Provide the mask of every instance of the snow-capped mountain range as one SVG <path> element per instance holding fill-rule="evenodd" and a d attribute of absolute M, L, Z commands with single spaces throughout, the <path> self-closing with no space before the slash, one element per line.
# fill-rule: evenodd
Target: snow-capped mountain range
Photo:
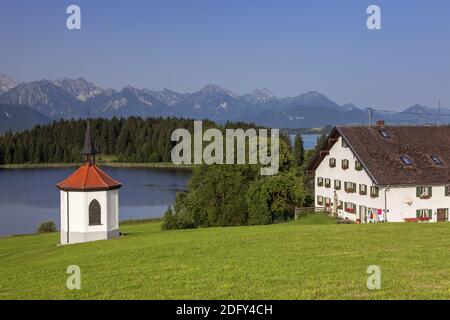
<path fill-rule="evenodd" d="M 65 78 L 54 80 L 41 80 L 18 84 L 8 76 L 0 73 L 0 132 L 12 127 L 21 128 L 58 119 L 86 118 L 89 110 L 90 117 L 120 117 L 137 116 L 146 117 L 163 116 L 185 117 L 197 119 L 209 119 L 220 122 L 230 121 L 245 121 L 273 127 L 286 128 L 317 127 L 327 125 L 336 125 L 362 123 L 367 123 L 368 110 L 349 103 L 340 105 L 319 92 L 312 91 L 293 97 L 279 98 L 272 94 L 267 88 L 255 90 L 249 94 L 239 95 L 215 85 L 207 85 L 198 91 L 191 93 L 179 93 L 166 89 L 158 91 L 127 86 L 121 90 L 104 89 L 82 78 L 75 79 Z M 437 109 L 419 105 L 415 105 L 398 114 L 373 112 L 373 120 L 382 119 L 393 122 L 423 122 L 434 123 L 436 117 L 429 115 L 436 113 Z M 20 122 L 20 115 L 29 120 L 26 124 L 10 126 L 2 118 L 12 123 L 14 119 L 5 115 L 6 105 L 9 111 L 8 115 L 15 114 L 15 121 Z M 21 113 L 11 113 L 13 105 L 22 105 Z M 450 117 L 444 116 L 440 118 L 441 123 L 450 122 Z M 450 110 L 441 107 L 441 113 L 450 114 Z"/>

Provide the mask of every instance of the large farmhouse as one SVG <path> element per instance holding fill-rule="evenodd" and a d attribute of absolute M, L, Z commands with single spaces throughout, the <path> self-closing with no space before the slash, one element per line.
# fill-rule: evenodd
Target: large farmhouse
<path fill-rule="evenodd" d="M 393 222 L 414 221 L 448 221 L 450 204 L 450 126 L 386 126 L 381 122 L 375 126 L 335 127 L 328 137 L 324 147 L 315 155 L 308 168 L 315 176 L 315 207 L 325 207 L 335 215 L 362 223 L 385 221 Z"/>

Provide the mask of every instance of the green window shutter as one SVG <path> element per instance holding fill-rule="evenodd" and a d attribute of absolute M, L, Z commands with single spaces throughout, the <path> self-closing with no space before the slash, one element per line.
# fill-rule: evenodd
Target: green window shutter
<path fill-rule="evenodd" d="M 428 187 L 428 191 L 430 198 L 432 195 L 432 187 Z"/>
<path fill-rule="evenodd" d="M 428 216 L 431 220 L 432 218 L 432 211 L 430 208 L 428 211 Z"/>
<path fill-rule="evenodd" d="M 416 218 L 420 218 L 420 210 L 416 210 Z"/>
<path fill-rule="evenodd" d="M 420 197 L 421 193 L 420 191 L 420 187 L 416 187 L 416 197 Z"/>
<path fill-rule="evenodd" d="M 449 187 L 447 186 L 443 187 L 445 188 L 445 196 L 449 196 Z"/>

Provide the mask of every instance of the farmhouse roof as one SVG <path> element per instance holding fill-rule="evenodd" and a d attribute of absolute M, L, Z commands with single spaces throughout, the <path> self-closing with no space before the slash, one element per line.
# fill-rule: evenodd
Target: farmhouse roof
<path fill-rule="evenodd" d="M 347 144 L 377 185 L 411 185 L 450 184 L 450 126 L 377 126 L 373 127 L 353 126 L 351 127 L 335 127 L 329 135 L 324 147 L 316 153 L 309 165 L 308 170 L 313 172 L 318 166 L 340 136 Z"/>
<path fill-rule="evenodd" d="M 57 186 L 60 190 L 69 191 L 99 191 L 106 190 L 117 189 L 121 187 L 121 183 L 117 181 L 109 176 L 97 166 L 95 164 L 88 161 L 86 162 L 66 179 L 57 184 Z"/>

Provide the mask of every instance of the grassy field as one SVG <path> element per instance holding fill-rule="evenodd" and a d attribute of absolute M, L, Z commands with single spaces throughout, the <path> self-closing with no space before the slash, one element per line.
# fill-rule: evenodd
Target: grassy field
<path fill-rule="evenodd" d="M 58 234 L 28 235 L 0 239 L 0 299 L 113 299 L 349 299 L 450 299 L 450 224 L 396 224 L 336 225 L 329 217 L 309 216 L 293 222 L 266 226 L 203 229 L 174 231 L 161 231 L 159 222 L 123 225 L 120 230 L 127 234 L 120 239 L 57 247 Z M 70 265 L 78 265 L 81 269 L 81 290 L 68 290 L 65 286 L 67 277 L 66 268 Z M 382 273 L 381 290 L 368 290 L 366 286 L 368 265 L 379 265 Z"/>

